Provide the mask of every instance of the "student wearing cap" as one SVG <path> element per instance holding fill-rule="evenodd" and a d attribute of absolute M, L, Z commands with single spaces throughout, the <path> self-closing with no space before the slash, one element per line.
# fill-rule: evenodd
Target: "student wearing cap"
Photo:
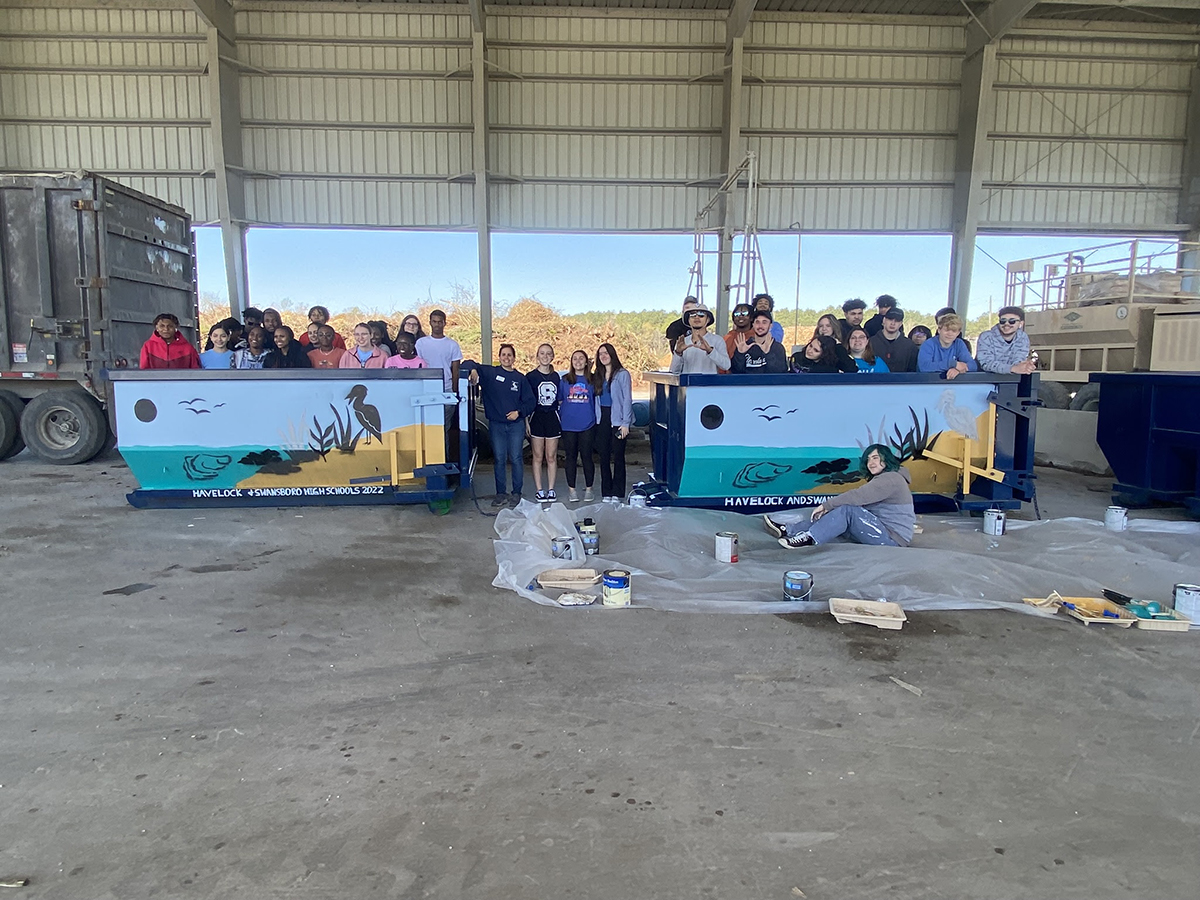
<path fill-rule="evenodd" d="M 688 309 L 686 317 L 690 330 L 678 338 L 673 347 L 670 371 L 677 374 L 716 374 L 722 370 L 728 370 L 731 361 L 724 342 L 720 336 L 709 334 L 708 329 L 715 320 L 712 312 L 701 304 Z"/>
<path fill-rule="evenodd" d="M 837 320 L 844 336 L 848 337 L 852 328 L 861 327 L 865 313 L 866 303 L 858 298 L 853 298 L 846 301 L 842 304 L 843 317 Z"/>
<path fill-rule="evenodd" d="M 1036 372 L 1036 363 L 1032 360 L 1030 340 L 1023 329 L 1024 321 L 1024 311 L 1018 306 L 1008 306 L 999 310 L 997 325 L 978 335 L 977 358 L 980 369 L 991 373 L 1028 375 Z"/>
<path fill-rule="evenodd" d="M 773 320 L 774 301 L 770 294 L 764 293 L 759 293 L 754 296 L 752 304 L 755 311 L 764 310 L 770 313 L 772 318 L 772 323 L 770 331 L 771 336 L 775 341 L 784 342 L 784 331 L 782 325 Z"/>
<path fill-rule="evenodd" d="M 908 334 L 908 338 L 919 348 L 927 340 L 931 339 L 933 335 L 932 331 L 925 325 L 919 324 L 912 327 Z"/>
<path fill-rule="evenodd" d="M 735 352 L 731 361 L 731 371 L 740 374 L 780 374 L 788 372 L 789 366 L 787 356 L 782 345 L 772 337 L 771 330 L 773 320 L 770 311 L 760 309 L 754 312 L 752 318 L 752 331 L 750 336 L 739 334 L 735 343 Z"/>
<path fill-rule="evenodd" d="M 936 336 L 924 342 L 918 352 L 918 371 L 925 373 L 937 373 L 947 379 L 953 379 L 966 372 L 978 371 L 978 367 L 965 343 L 960 336 L 962 325 L 961 319 L 955 314 L 950 313 L 941 317 Z"/>
<path fill-rule="evenodd" d="M 870 346 L 877 359 L 882 359 L 892 373 L 916 372 L 918 351 L 915 345 L 904 334 L 903 329 L 904 311 L 894 305 L 887 311 L 882 320 L 882 329 L 870 338 Z"/>
<path fill-rule="evenodd" d="M 896 299 L 890 295 L 885 294 L 880 296 L 875 300 L 876 313 L 862 326 L 869 336 L 874 337 L 882 328 L 883 321 L 888 311 L 899 307 Z"/>
<path fill-rule="evenodd" d="M 665 335 L 669 345 L 674 348 L 675 344 L 679 337 L 685 334 L 688 330 L 688 326 L 686 322 L 686 317 L 689 309 L 701 305 L 699 300 L 695 297 L 689 295 L 684 299 L 682 307 L 682 314 L 680 318 L 671 322 L 666 328 Z"/>

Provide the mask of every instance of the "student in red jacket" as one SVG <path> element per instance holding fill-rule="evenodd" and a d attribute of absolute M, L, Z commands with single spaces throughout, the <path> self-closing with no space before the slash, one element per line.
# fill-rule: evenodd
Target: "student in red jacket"
<path fill-rule="evenodd" d="M 196 348 L 178 331 L 179 325 L 178 319 L 174 314 L 164 313 L 157 316 L 154 321 L 155 333 L 143 345 L 140 356 L 140 369 L 200 369 L 201 365 Z"/>

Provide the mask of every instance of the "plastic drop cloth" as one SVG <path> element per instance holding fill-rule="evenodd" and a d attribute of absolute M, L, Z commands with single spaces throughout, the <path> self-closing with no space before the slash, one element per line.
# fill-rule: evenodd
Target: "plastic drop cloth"
<path fill-rule="evenodd" d="M 1101 522 L 1076 518 L 1029 522 L 1008 520 L 1008 533 L 998 538 L 982 534 L 982 518 L 920 516 L 922 529 L 909 548 L 877 547 L 837 542 L 801 550 L 784 549 L 763 528 L 761 516 L 684 508 L 652 509 L 600 503 L 571 510 L 559 502 L 546 508 L 524 500 L 515 509 L 501 511 L 494 525 L 500 539 L 494 542 L 498 572 L 492 584 L 549 607 L 563 591 L 538 587 L 535 576 L 550 568 L 630 569 L 633 605 L 667 611 L 725 613 L 766 613 L 827 612 L 829 597 L 891 600 L 911 611 L 1001 608 L 1033 615 L 1051 615 L 1023 603 L 1023 597 L 1045 597 L 1054 590 L 1065 596 L 1098 596 L 1105 586 L 1142 599 L 1167 599 L 1175 582 L 1200 582 L 1200 523 L 1133 519 L 1127 532 L 1108 532 Z M 812 602 L 784 601 L 782 590 L 783 572 L 801 568 L 815 576 Z M 730 530 L 740 534 L 739 563 L 726 565 L 715 560 L 715 533 Z M 573 524 L 587 516 L 596 522 L 600 538 L 600 555 L 585 558 Z M 557 536 L 572 536 L 574 560 L 553 559 L 550 542 Z M 600 597 L 600 585 L 586 591 Z M 600 603 L 576 609 L 601 609 Z M 804 519 L 809 512 L 788 514 Z"/>

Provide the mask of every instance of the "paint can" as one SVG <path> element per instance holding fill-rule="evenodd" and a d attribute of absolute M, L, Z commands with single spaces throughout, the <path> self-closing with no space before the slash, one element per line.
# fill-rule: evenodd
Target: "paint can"
<path fill-rule="evenodd" d="M 1005 534 L 1006 524 L 1006 515 L 1003 510 L 989 509 L 984 511 L 984 517 L 983 532 L 988 535 L 995 536 L 1000 536 Z"/>
<path fill-rule="evenodd" d="M 718 532 L 716 536 L 715 555 L 718 562 L 729 563 L 738 563 L 738 534 L 734 532 Z"/>
<path fill-rule="evenodd" d="M 631 573 L 627 570 L 617 569 L 603 571 L 602 580 L 602 604 L 607 607 L 628 607 L 631 602 Z"/>
<path fill-rule="evenodd" d="M 1116 532 L 1122 532 L 1126 530 L 1128 525 L 1127 512 L 1127 508 L 1114 505 L 1107 507 L 1105 514 L 1105 525 L 1106 529 Z"/>
<path fill-rule="evenodd" d="M 597 555 L 599 551 L 599 538 L 596 526 L 592 518 L 586 518 L 580 523 L 576 524 L 584 550 L 585 555 Z"/>
<path fill-rule="evenodd" d="M 788 570 L 783 577 L 783 592 L 785 600 L 792 601 L 806 601 L 810 600 L 814 582 L 813 576 L 808 572 L 800 570 Z"/>
<path fill-rule="evenodd" d="M 1184 583 L 1174 585 L 1173 594 L 1174 609 L 1181 614 L 1187 616 L 1196 625 L 1200 625 L 1200 585 Z"/>
<path fill-rule="evenodd" d="M 573 539 L 569 536 L 560 536 L 552 539 L 552 557 L 558 559 L 569 560 L 573 560 Z"/>
<path fill-rule="evenodd" d="M 632 491 L 629 496 L 628 501 L 631 508 L 645 508 L 648 504 L 648 497 L 643 491 Z"/>

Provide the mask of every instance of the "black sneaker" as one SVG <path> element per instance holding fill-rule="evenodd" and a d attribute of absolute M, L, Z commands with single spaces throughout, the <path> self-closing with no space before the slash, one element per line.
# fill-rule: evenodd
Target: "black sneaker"
<path fill-rule="evenodd" d="M 779 538 L 778 543 L 785 548 L 794 549 L 800 549 L 806 547 L 815 546 L 816 542 L 808 532 L 805 532 L 792 537 L 783 537 Z"/>
<path fill-rule="evenodd" d="M 770 518 L 769 514 L 764 514 L 763 519 L 764 527 L 771 535 L 777 539 L 785 538 L 786 534 L 784 528 Z"/>
<path fill-rule="evenodd" d="M 522 498 L 521 494 L 517 493 L 510 494 L 509 506 L 514 507 L 518 506 Z"/>
<path fill-rule="evenodd" d="M 493 500 L 491 504 L 492 508 L 496 509 L 505 507 L 509 505 L 508 497 L 504 494 L 498 494 Z"/>

